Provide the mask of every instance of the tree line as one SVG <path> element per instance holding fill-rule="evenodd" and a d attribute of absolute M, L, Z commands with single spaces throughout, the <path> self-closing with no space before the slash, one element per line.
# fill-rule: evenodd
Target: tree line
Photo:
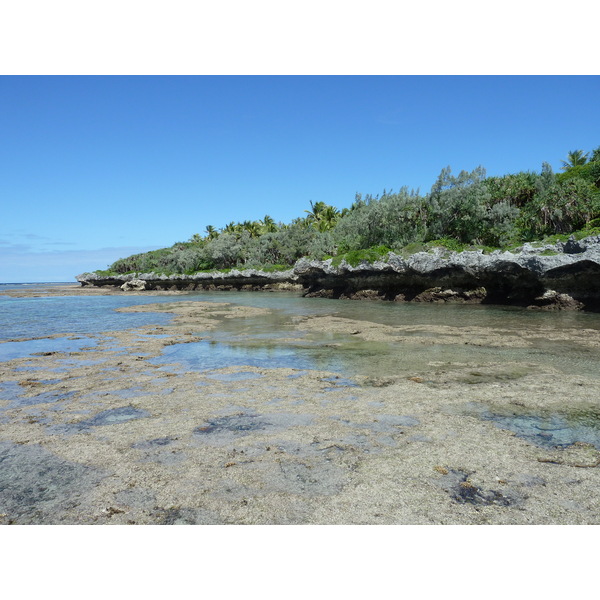
<path fill-rule="evenodd" d="M 397 192 L 385 191 L 377 196 L 357 194 L 350 208 L 339 209 L 324 202 L 310 202 L 310 209 L 287 224 L 276 222 L 268 215 L 256 221 L 231 222 L 220 229 L 208 224 L 203 235 L 196 233 L 187 242 L 179 242 L 170 247 L 120 259 L 108 267 L 110 272 L 120 274 L 132 272 L 184 273 L 189 274 L 200 271 L 250 267 L 270 269 L 288 268 L 302 257 L 321 259 L 344 255 L 367 256 L 382 255 L 390 251 L 412 252 L 438 245 L 457 250 L 471 247 L 488 249 L 507 248 L 555 235 L 567 236 L 575 232 L 600 233 L 600 146 L 588 154 L 579 149 L 569 152 L 560 173 L 554 173 L 550 165 L 544 162 L 539 173 L 529 171 L 488 178 L 483 167 L 453 175 L 450 167 L 443 169 L 427 195 L 404 187 Z"/>

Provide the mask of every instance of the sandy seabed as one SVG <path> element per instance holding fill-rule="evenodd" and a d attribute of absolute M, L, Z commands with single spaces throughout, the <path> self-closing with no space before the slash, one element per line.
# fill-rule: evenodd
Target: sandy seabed
<path fill-rule="evenodd" d="M 171 345 L 208 339 L 225 319 L 242 319 L 267 313 L 267 309 L 230 305 L 225 302 L 178 301 L 119 309 L 126 311 L 172 312 L 172 324 L 92 335 L 97 344 L 74 352 L 53 351 L 0 363 L 4 393 L 0 402 L 0 524 L 600 524 L 600 453 L 593 444 L 578 443 L 564 447 L 543 447 L 464 408 L 486 405 L 505 415 L 568 410 L 587 411 L 599 406 L 600 379 L 584 375 L 569 375 L 552 368 L 515 363 L 438 365 L 433 361 L 424 371 L 382 376 L 355 375 L 350 381 L 338 373 L 287 368 L 228 367 L 204 372 L 151 361 Z M 484 347 L 527 345 L 527 331 L 510 334 L 480 327 L 469 330 L 430 326 L 410 327 L 411 344 L 475 344 Z M 296 318 L 295 327 L 298 333 L 325 332 L 370 342 L 402 342 L 402 328 L 318 315 Z M 595 353 L 600 348 L 600 332 L 586 329 L 575 340 Z M 101 294 L 115 291 L 68 287 L 51 293 Z M 278 344 L 296 344 L 297 339 L 278 340 Z M 567 342 L 570 334 L 562 332 L 558 341 Z M 57 335 L 56 340 L 76 337 Z"/>

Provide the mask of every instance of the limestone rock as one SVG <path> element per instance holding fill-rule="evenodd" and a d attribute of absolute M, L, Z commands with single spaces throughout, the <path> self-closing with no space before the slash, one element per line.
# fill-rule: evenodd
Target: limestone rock
<path fill-rule="evenodd" d="M 529 307 L 530 308 L 545 310 L 580 310 L 584 307 L 583 303 L 576 300 L 568 294 L 559 293 L 554 290 L 547 290 L 543 295 L 535 299 L 536 304 Z"/>
<path fill-rule="evenodd" d="M 134 280 L 127 281 L 119 287 L 124 291 L 141 291 L 146 289 L 146 281 L 139 279 L 132 279 Z"/>

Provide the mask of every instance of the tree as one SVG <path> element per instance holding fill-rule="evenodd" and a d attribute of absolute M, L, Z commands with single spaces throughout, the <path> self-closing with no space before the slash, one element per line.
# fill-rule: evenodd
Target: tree
<path fill-rule="evenodd" d="M 339 218 L 332 232 L 333 237 L 338 247 L 338 251 L 345 252 L 365 249 L 375 246 L 386 246 L 392 248 L 400 248 L 409 243 L 417 241 L 423 241 L 426 231 L 426 215 L 424 198 L 404 187 L 397 193 L 393 194 L 387 193 L 379 199 L 369 197 L 367 203 L 358 198 L 353 209 L 347 212 L 344 216 Z"/>
<path fill-rule="evenodd" d="M 311 207 L 311 211 L 305 210 L 304 212 L 308 213 L 307 220 L 312 221 L 319 221 L 322 213 L 326 209 L 327 205 L 323 202 L 319 201 L 315 203 L 311 200 L 310 203 Z"/>
<path fill-rule="evenodd" d="M 317 231 L 323 233 L 332 229 L 340 218 L 340 213 L 338 209 L 321 201 L 314 203 L 310 201 L 312 211 L 305 210 L 304 212 L 308 213 L 306 220 L 307 223 L 312 225 Z"/>
<path fill-rule="evenodd" d="M 247 221 L 242 222 L 242 228 L 249 233 L 252 238 L 261 236 L 261 227 L 259 223 L 255 221 Z"/>
<path fill-rule="evenodd" d="M 588 166 L 589 165 L 579 165 L 572 167 L 570 171 L 557 177 L 553 173 L 549 164 L 543 162 L 542 171 L 536 185 L 536 192 L 533 200 L 523 207 L 518 222 L 523 238 L 529 241 L 548 235 L 569 233 L 580 229 L 600 214 L 600 194 L 592 182 L 581 177 L 566 177 L 570 174 Z"/>
<path fill-rule="evenodd" d="M 338 220 L 340 216 L 339 211 L 334 207 L 327 204 L 320 214 L 319 219 L 317 225 L 318 230 L 323 233 L 330 230 L 334 227 Z"/>
<path fill-rule="evenodd" d="M 275 222 L 269 215 L 265 215 L 265 216 L 260 223 L 262 233 L 274 233 L 278 230 L 277 226 Z"/>
<path fill-rule="evenodd" d="M 208 239 L 211 240 L 217 239 L 219 235 L 218 231 L 216 230 L 214 226 L 210 225 L 208 225 L 205 230 L 207 234 Z"/>
<path fill-rule="evenodd" d="M 563 167 L 560 169 L 565 171 L 569 169 L 574 167 L 579 166 L 586 164 L 588 156 L 588 153 L 585 153 L 581 150 L 576 150 L 568 152 L 567 161 L 560 161 L 563 163 Z"/>
<path fill-rule="evenodd" d="M 457 177 L 452 176 L 450 167 L 443 168 L 428 197 L 428 236 L 430 240 L 446 237 L 454 238 L 463 243 L 472 244 L 481 242 L 485 234 L 486 220 L 486 215 L 491 204 L 492 197 L 484 181 L 486 176 L 485 169 L 480 166 L 471 172 L 461 171 Z"/>

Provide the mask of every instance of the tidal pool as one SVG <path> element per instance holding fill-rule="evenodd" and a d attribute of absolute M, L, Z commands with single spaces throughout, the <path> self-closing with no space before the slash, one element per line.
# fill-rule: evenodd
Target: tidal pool
<path fill-rule="evenodd" d="M 500 428 L 509 430 L 531 443 L 544 448 L 562 448 L 570 446 L 578 442 L 591 444 L 600 450 L 600 407 L 596 406 L 576 409 L 566 409 L 562 411 L 543 411 L 535 412 L 525 409 L 503 409 L 470 402 L 462 412 L 467 415 L 477 417 L 483 420 L 490 421 Z"/>
<path fill-rule="evenodd" d="M 47 429 L 48 433 L 54 433 L 66 435 L 88 431 L 92 427 L 116 425 L 136 419 L 150 417 L 150 412 L 130 406 L 123 406 L 102 411 L 91 418 L 74 423 L 69 423 L 62 425 L 49 426 Z"/>
<path fill-rule="evenodd" d="M 0 361 L 6 361 L 36 355 L 44 355 L 47 353 L 57 353 L 76 352 L 88 347 L 95 347 L 97 342 L 93 339 L 88 337 L 82 337 L 77 339 L 65 338 L 49 338 L 20 341 L 15 341 L 0 343 Z"/>
<path fill-rule="evenodd" d="M 203 371 L 211 371 L 227 367 L 246 366 L 269 368 L 298 368 L 307 369 L 314 368 L 314 365 L 307 356 L 303 357 L 297 349 L 292 347 L 280 347 L 256 346 L 248 347 L 210 341 L 201 341 L 192 343 L 176 344 L 166 347 L 163 351 L 162 356 L 151 359 L 147 362 L 160 365 L 165 365 L 171 363 L 180 363 L 186 370 Z"/>
<path fill-rule="evenodd" d="M 64 333 L 91 334 L 152 324 L 168 324 L 173 315 L 157 313 L 116 313 L 115 308 L 127 306 L 164 302 L 166 298 L 157 296 L 115 296 L 90 297 L 82 296 L 15 298 L 0 296 L 0 340 Z"/>
<path fill-rule="evenodd" d="M 476 372 L 463 382 L 472 384 L 508 380 L 524 376 L 540 367 L 550 366 L 570 374 L 578 374 L 600 378 L 600 353 L 574 345 L 568 349 L 538 348 L 487 347 L 446 343 L 442 340 L 435 344 L 425 345 L 417 341 L 391 342 L 362 341 L 351 335 L 319 333 L 311 333 L 301 341 L 255 340 L 250 343 L 231 334 L 228 339 L 219 331 L 215 339 L 205 339 L 198 342 L 175 344 L 164 348 L 161 356 L 148 360 L 153 364 L 164 365 L 163 370 L 178 372 L 193 371 L 202 372 L 231 367 L 251 366 L 264 369 L 289 368 L 305 371 L 317 370 L 338 373 L 349 382 L 354 375 L 371 377 L 406 376 L 420 375 L 426 382 L 435 371 L 452 371 L 471 363 L 479 368 L 506 363 L 520 366 L 507 368 L 507 372 L 490 375 Z M 344 384 L 332 380 L 333 387 Z M 212 331 L 202 333 L 212 337 Z M 181 366 L 166 366 L 174 363 Z"/>
<path fill-rule="evenodd" d="M 0 339 L 68 333 L 83 335 L 153 324 L 169 324 L 173 315 L 162 312 L 120 313 L 114 310 L 125 306 L 196 300 L 203 302 L 217 302 L 271 309 L 269 314 L 246 318 L 220 319 L 218 329 L 210 332 L 209 340 L 183 348 L 179 345 L 166 348 L 158 363 L 177 362 L 192 370 L 207 370 L 229 366 L 250 365 L 264 368 L 275 367 L 329 370 L 350 375 L 355 373 L 369 375 L 407 374 L 426 368 L 433 362 L 491 362 L 495 360 L 544 363 L 566 372 L 600 377 L 600 353 L 595 349 L 576 343 L 578 331 L 600 331 L 600 315 L 591 313 L 530 311 L 514 307 L 418 304 L 385 302 L 365 302 L 304 298 L 295 293 L 191 292 L 172 297 L 133 295 L 24 298 L 0 297 Z M 322 331 L 303 332 L 297 322 L 305 317 L 325 315 L 401 328 L 405 343 L 392 344 L 352 340 L 350 336 L 336 335 Z M 489 328 L 500 334 L 519 335 L 527 331 L 528 348 L 499 348 L 452 343 L 452 331 L 436 332 L 437 326 L 459 330 L 464 327 Z M 0 343 L 0 361 L 23 357 L 38 351 L 58 351 L 71 352 L 79 349 L 76 340 L 54 340 Z M 566 334 L 571 342 L 553 338 L 553 333 Z M 412 345 L 405 340 L 411 337 L 421 338 Z M 430 345 L 420 343 L 427 337 Z M 88 346 L 95 343 L 88 338 Z"/>

